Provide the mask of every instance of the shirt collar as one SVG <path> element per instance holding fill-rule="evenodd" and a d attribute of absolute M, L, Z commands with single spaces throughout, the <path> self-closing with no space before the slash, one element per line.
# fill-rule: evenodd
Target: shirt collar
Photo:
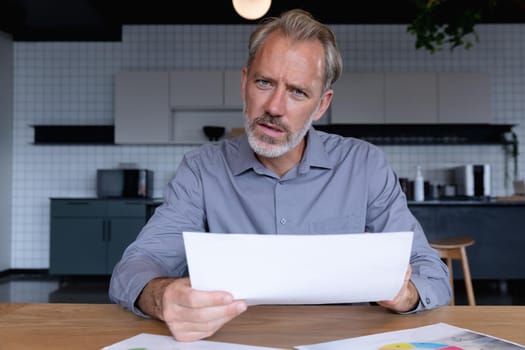
<path fill-rule="evenodd" d="M 234 175 L 238 175 L 250 169 L 255 169 L 262 166 L 261 164 L 255 156 L 253 150 L 249 144 L 247 136 L 243 135 L 238 138 L 237 149 L 237 154 L 234 154 L 230 161 L 231 168 Z"/>
<path fill-rule="evenodd" d="M 302 159 L 299 165 L 299 171 L 302 173 L 307 172 L 310 167 L 315 167 L 322 168 L 331 169 L 333 166 L 329 158 L 322 139 L 318 131 L 311 127 L 307 135 L 307 145 Z"/>
<path fill-rule="evenodd" d="M 302 159 L 298 167 L 299 173 L 306 173 L 312 167 L 331 169 L 333 166 L 330 161 L 323 142 L 318 132 L 312 126 L 307 134 L 307 145 Z M 232 158 L 231 168 L 234 175 L 238 175 L 247 170 L 252 169 L 259 172 L 263 170 L 264 167 L 255 156 L 253 151 L 250 146 L 246 135 L 239 137 L 237 157 Z"/>

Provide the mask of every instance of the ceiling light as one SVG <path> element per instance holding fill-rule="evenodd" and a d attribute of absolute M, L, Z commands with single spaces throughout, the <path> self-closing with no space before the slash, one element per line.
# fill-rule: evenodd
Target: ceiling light
<path fill-rule="evenodd" d="M 271 4 L 271 0 L 232 0 L 233 5 L 236 12 L 242 17 L 246 19 L 253 20 L 258 19 L 265 15 L 268 11 Z"/>

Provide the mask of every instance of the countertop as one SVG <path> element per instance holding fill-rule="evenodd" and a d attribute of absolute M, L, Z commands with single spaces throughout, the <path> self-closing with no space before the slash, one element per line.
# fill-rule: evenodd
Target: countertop
<path fill-rule="evenodd" d="M 427 200 L 420 202 L 413 201 L 408 201 L 408 206 L 427 205 L 436 205 L 459 206 L 469 205 L 478 206 L 525 206 L 525 196 L 509 196 L 507 197 L 494 197 L 482 199 L 447 199 Z"/>
<path fill-rule="evenodd" d="M 418 202 L 411 200 L 407 201 L 409 206 L 431 206 L 435 205 L 436 206 L 440 205 L 449 206 L 462 206 L 466 205 L 479 206 L 525 206 L 525 196 L 512 196 L 508 197 L 496 197 L 484 199 L 446 199 L 426 200 L 422 202 Z M 157 207 L 163 203 L 163 198 L 154 198 L 148 200 L 147 205 L 153 207 Z"/>
<path fill-rule="evenodd" d="M 510 196 L 506 197 L 495 197 L 483 199 L 445 199 L 427 200 L 420 202 L 412 200 L 407 201 L 408 204 L 412 206 L 419 205 L 452 205 L 450 206 L 459 205 L 516 205 L 520 206 L 525 205 L 525 196 Z M 157 207 L 163 203 L 163 198 L 108 198 L 86 197 L 54 197 L 50 199 L 75 200 L 125 200 L 143 202 L 148 206 Z"/>

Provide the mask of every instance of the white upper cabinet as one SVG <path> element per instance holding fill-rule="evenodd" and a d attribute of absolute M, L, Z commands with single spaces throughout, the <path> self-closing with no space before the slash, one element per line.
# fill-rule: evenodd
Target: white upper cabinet
<path fill-rule="evenodd" d="M 435 123 L 438 121 L 437 116 L 437 74 L 433 73 L 385 73 L 385 123 L 392 123 L 421 124 L 430 123 Z"/>
<path fill-rule="evenodd" d="M 240 89 L 241 69 L 228 71 L 219 70 L 205 71 L 179 71 L 153 72 L 149 71 L 137 72 L 122 72 L 117 74 L 115 80 L 115 142 L 123 144 L 164 144 L 168 143 L 191 144 L 199 144 L 208 141 L 201 128 L 206 125 L 221 126 L 225 127 L 225 137 L 234 127 L 243 127 L 242 108 L 242 100 L 240 96 Z"/>
<path fill-rule="evenodd" d="M 223 71 L 170 71 L 170 99 L 171 107 L 176 109 L 180 108 L 185 109 L 222 108 L 223 104 Z"/>
<path fill-rule="evenodd" d="M 195 144 L 207 142 L 202 130 L 204 125 L 225 126 L 225 138 L 232 129 L 243 126 L 241 87 L 241 70 L 235 70 L 143 72 L 135 71 L 117 73 L 115 83 L 115 142 L 125 144 L 157 144 L 168 143 Z M 485 123 L 491 123 L 489 80 L 487 74 L 469 73 L 346 72 L 334 87 L 334 97 L 330 110 L 330 124 L 378 124 Z"/>
<path fill-rule="evenodd" d="M 475 73 L 442 73 L 438 75 L 438 119 L 440 123 L 491 123 L 490 89 L 489 78 L 487 74 Z"/>
<path fill-rule="evenodd" d="M 363 73 L 351 72 L 344 74 L 336 83 L 334 87 L 334 96 L 331 105 L 330 120 L 332 124 L 347 123 L 385 123 L 384 98 L 384 73 Z"/>
<path fill-rule="evenodd" d="M 491 123 L 490 86 L 488 75 L 483 73 L 424 73 L 402 72 L 368 73 L 346 72 L 334 87 L 334 97 L 331 108 L 331 124 L 345 123 L 354 124 L 365 123 L 372 124 L 376 123 L 403 124 L 462 123 Z"/>
<path fill-rule="evenodd" d="M 241 69 L 236 70 L 228 70 L 224 71 L 224 106 L 227 108 L 242 109 L 243 104 L 241 96 Z"/>
<path fill-rule="evenodd" d="M 171 107 L 175 109 L 190 109 L 194 110 L 205 109 L 223 109 L 227 108 L 242 109 L 242 100 L 240 96 L 240 89 L 241 70 L 230 70 L 224 71 L 220 70 L 202 71 L 170 71 L 170 99 Z"/>
<path fill-rule="evenodd" d="M 170 132 L 169 123 L 170 117 L 169 94 L 169 72 L 131 72 L 118 72 L 115 79 L 114 119 L 115 125 L 115 143 L 166 143 L 170 141 Z"/>

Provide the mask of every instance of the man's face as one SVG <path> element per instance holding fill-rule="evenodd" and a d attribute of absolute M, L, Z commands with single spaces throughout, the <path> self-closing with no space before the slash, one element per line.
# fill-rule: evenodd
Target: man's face
<path fill-rule="evenodd" d="M 321 96 L 324 68 L 324 51 L 322 45 L 318 41 L 295 42 L 274 32 L 267 39 L 259 50 L 250 68 L 250 72 L 243 68 L 243 92 L 245 127 L 251 146 L 258 155 L 271 158 L 278 157 L 289 152 L 302 142 L 304 137 L 312 123 L 320 118 L 326 110 L 332 97 L 332 89 Z"/>

